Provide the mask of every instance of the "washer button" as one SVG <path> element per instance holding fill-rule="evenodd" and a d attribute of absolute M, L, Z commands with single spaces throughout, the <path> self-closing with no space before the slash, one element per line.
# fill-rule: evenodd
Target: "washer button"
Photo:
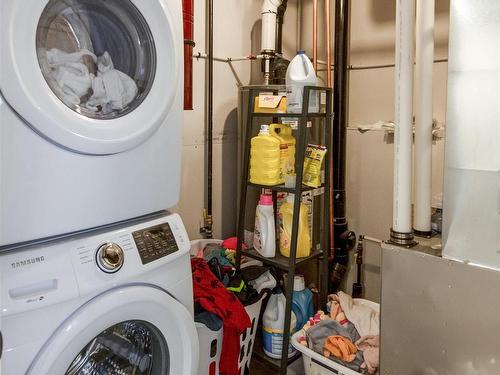
<path fill-rule="evenodd" d="M 109 273 L 113 273 L 118 271 L 122 267 L 124 260 L 124 253 L 121 247 L 117 243 L 109 242 L 100 246 L 97 251 L 96 258 L 98 267 L 104 272 Z"/>

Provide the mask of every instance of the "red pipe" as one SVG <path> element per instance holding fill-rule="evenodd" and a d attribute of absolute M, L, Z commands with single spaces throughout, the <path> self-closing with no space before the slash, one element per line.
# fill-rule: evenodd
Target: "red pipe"
<path fill-rule="evenodd" d="M 183 21 L 184 43 L 184 110 L 193 110 L 193 48 L 195 44 L 194 41 L 194 0 L 183 0 Z"/>

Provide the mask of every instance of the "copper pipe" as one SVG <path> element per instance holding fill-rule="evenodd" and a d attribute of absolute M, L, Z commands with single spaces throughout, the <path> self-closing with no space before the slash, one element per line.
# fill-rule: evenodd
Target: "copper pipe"
<path fill-rule="evenodd" d="M 326 61 L 327 67 L 326 74 L 327 82 L 327 87 L 332 87 L 331 67 L 332 63 L 332 56 L 331 33 L 331 13 L 330 0 L 325 0 L 325 14 L 326 20 L 325 18 L 326 30 Z M 315 62 L 317 61 L 315 58 Z"/>
<path fill-rule="evenodd" d="M 317 71 L 318 49 L 318 27 L 317 23 L 318 13 L 318 0 L 313 0 L 313 66 L 315 71 Z"/>

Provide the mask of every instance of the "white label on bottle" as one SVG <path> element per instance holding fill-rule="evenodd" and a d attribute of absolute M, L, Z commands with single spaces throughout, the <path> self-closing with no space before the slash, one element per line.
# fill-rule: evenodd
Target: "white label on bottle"
<path fill-rule="evenodd" d="M 262 250 L 262 235 L 260 229 L 260 214 L 258 208 L 256 211 L 255 221 L 254 236 L 253 245 L 255 250 L 260 251 Z"/>

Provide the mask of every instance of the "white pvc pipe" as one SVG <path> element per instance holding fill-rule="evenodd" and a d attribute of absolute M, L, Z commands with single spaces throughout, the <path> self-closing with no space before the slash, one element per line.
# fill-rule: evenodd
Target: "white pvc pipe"
<path fill-rule="evenodd" d="M 413 131 L 412 127 L 413 113 L 412 103 L 413 93 L 413 79 L 414 47 L 415 5 L 413 0 L 397 0 L 396 11 L 396 43 L 395 90 L 395 117 L 394 162 L 394 184 L 393 207 L 393 230 L 402 233 L 412 233 L 412 228 L 411 218 L 412 144 Z"/>
<path fill-rule="evenodd" d="M 261 48 L 262 52 L 275 52 L 276 46 L 275 44 L 276 40 L 276 33 L 277 11 L 278 7 L 282 4 L 282 0 L 264 0 L 262 6 L 262 25 Z"/>
<path fill-rule="evenodd" d="M 415 138 L 415 190 L 414 229 L 423 232 L 431 232 L 431 227 L 432 148 L 433 94 L 432 96 L 433 75 L 434 41 L 435 0 L 417 0 L 416 21 L 416 79 Z"/>

